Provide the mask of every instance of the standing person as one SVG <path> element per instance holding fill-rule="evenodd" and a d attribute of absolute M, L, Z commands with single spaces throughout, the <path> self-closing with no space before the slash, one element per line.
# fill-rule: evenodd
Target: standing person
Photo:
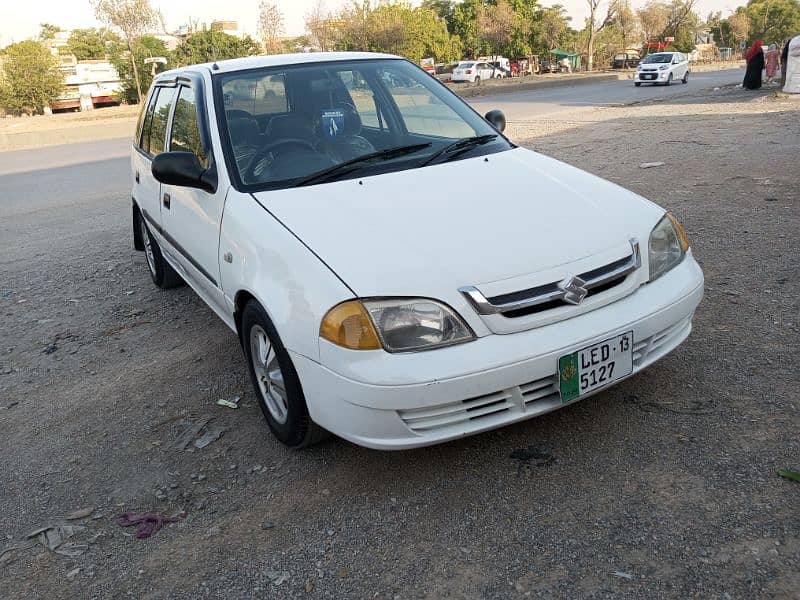
<path fill-rule="evenodd" d="M 743 82 L 743 88 L 751 90 L 760 89 L 762 82 L 762 72 L 764 65 L 763 41 L 758 38 L 746 52 L 745 59 L 747 64 L 746 71 Z"/>
<path fill-rule="evenodd" d="M 779 58 L 779 52 L 776 43 L 770 44 L 765 56 L 765 71 L 767 79 L 767 83 L 771 83 L 777 73 Z"/>
<path fill-rule="evenodd" d="M 785 42 L 781 54 L 780 62 L 781 66 L 781 90 L 785 87 L 786 82 L 788 57 L 789 46 L 792 39 L 790 36 Z"/>

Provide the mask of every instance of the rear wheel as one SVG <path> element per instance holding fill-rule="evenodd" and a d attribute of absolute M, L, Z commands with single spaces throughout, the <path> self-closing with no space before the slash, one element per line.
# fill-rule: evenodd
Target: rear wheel
<path fill-rule="evenodd" d="M 151 234 L 145 220 L 139 212 L 137 218 L 149 272 L 155 285 L 163 289 L 167 289 L 179 286 L 183 284 L 183 280 L 180 276 L 165 260 L 158 244 Z"/>
<path fill-rule="evenodd" d="M 265 311 L 256 301 L 252 300 L 243 309 L 240 335 L 254 389 L 268 425 L 275 437 L 287 446 L 298 448 L 310 446 L 326 438 L 330 434 L 313 422 L 310 418 L 299 378 L 290 357 Z"/>

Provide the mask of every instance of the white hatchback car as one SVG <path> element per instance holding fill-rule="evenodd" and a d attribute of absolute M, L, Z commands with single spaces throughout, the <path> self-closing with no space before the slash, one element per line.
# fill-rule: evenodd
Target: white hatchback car
<path fill-rule="evenodd" d="M 689 73 L 689 61 L 687 55 L 679 52 L 660 52 L 647 55 L 640 62 L 634 75 L 634 86 L 639 87 L 643 83 L 670 85 L 674 81 L 680 80 L 684 84 L 688 83 Z"/>
<path fill-rule="evenodd" d="M 451 81 L 456 82 L 461 82 L 480 83 L 481 80 L 487 80 L 493 78 L 495 71 L 491 65 L 485 62 L 473 61 L 464 61 L 459 63 L 453 71 Z"/>
<path fill-rule="evenodd" d="M 329 431 L 363 446 L 384 449 L 410 448 L 455 439 L 546 413 L 584 398 L 638 372 L 677 347 L 691 332 L 693 314 L 703 294 L 703 277 L 680 223 L 662 208 L 607 181 L 516 145 L 503 136 L 503 114 L 495 110 L 482 117 L 441 83 L 410 62 L 394 56 L 363 53 L 314 53 L 255 57 L 187 67 L 157 75 L 145 103 L 131 151 L 134 247 L 144 252 L 152 280 L 164 289 L 186 281 L 239 338 L 259 404 L 274 435 L 290 447 L 310 444 Z M 491 177 L 473 177 L 484 168 Z"/>

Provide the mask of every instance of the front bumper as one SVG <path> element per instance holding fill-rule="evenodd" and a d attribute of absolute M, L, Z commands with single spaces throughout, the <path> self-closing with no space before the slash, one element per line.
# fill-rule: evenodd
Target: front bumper
<path fill-rule="evenodd" d="M 670 71 L 647 71 L 641 72 L 637 71 L 634 75 L 634 81 L 638 82 L 647 83 L 653 83 L 664 82 L 668 79 Z M 654 74 L 657 76 L 654 78 L 643 78 L 643 75 L 651 75 Z"/>
<path fill-rule="evenodd" d="M 703 275 L 690 251 L 682 263 L 654 282 L 641 287 L 633 294 L 614 303 L 565 321 L 514 334 L 485 336 L 473 342 L 423 353 L 387 356 L 383 351 L 365 352 L 348 351 L 351 358 L 338 372 L 296 353 L 290 353 L 301 380 L 312 419 L 324 428 L 359 445 L 379 449 L 405 449 L 435 444 L 492 429 L 549 412 L 563 406 L 558 390 L 557 363 L 560 356 L 629 331 L 633 331 L 633 374 L 637 373 L 677 347 L 690 334 L 693 314 L 703 295 Z"/>

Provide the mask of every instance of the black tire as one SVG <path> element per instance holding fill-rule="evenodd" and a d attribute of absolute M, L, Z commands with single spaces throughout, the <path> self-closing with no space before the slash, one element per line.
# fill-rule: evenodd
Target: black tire
<path fill-rule="evenodd" d="M 269 428 L 278 440 L 291 448 L 303 448 L 316 444 L 331 435 L 311 420 L 299 378 L 289 355 L 281 341 L 275 328 L 262 306 L 252 299 L 246 305 L 242 313 L 240 336 L 254 391 Z M 259 351 L 257 340 L 263 332 L 269 345 L 262 360 L 258 357 L 254 360 L 253 350 Z M 263 366 L 256 370 L 256 361 Z"/>
<path fill-rule="evenodd" d="M 479 85 L 481 80 L 480 76 L 476 76 L 474 80 L 474 84 L 477 85 Z"/>
<path fill-rule="evenodd" d="M 641 86 L 641 82 L 634 82 L 635 87 L 639 87 Z"/>
<path fill-rule="evenodd" d="M 687 70 L 681 80 L 682 84 L 686 84 L 688 83 L 689 71 Z"/>
<path fill-rule="evenodd" d="M 665 83 L 664 85 L 666 86 L 670 86 L 673 80 L 673 75 L 674 74 L 670 73 L 668 79 Z"/>
<path fill-rule="evenodd" d="M 153 236 L 151 235 L 150 230 L 141 214 L 137 212 L 137 226 L 140 227 L 140 232 L 144 249 L 146 262 L 152 280 L 157 287 L 164 289 L 168 289 L 180 286 L 185 283 L 181 277 L 165 260 L 159 246 Z"/>

